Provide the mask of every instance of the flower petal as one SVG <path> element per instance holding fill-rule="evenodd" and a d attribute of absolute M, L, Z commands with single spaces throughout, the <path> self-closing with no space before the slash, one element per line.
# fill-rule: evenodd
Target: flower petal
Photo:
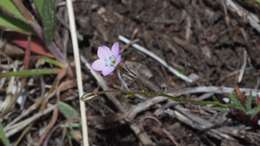
<path fill-rule="evenodd" d="M 103 76 L 106 76 L 110 74 L 114 71 L 115 67 L 104 67 L 102 71 Z"/>
<path fill-rule="evenodd" d="M 117 42 L 115 42 L 112 47 L 112 52 L 115 57 L 119 57 L 118 56 L 120 53 L 119 43 Z"/>
<path fill-rule="evenodd" d="M 94 61 L 91 66 L 92 66 L 92 68 L 96 71 L 100 71 L 104 69 L 105 68 L 105 64 L 104 63 L 101 59 L 97 59 L 99 60 Z"/>
<path fill-rule="evenodd" d="M 98 57 L 102 59 L 103 58 L 107 58 L 107 57 L 112 55 L 112 53 L 110 49 L 106 46 L 100 46 L 98 49 L 97 53 Z"/>

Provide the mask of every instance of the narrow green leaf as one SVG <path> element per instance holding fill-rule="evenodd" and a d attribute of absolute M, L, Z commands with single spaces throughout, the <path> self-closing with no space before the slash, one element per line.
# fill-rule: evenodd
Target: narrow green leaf
<path fill-rule="evenodd" d="M 0 140 L 4 145 L 5 146 L 11 146 L 9 139 L 6 137 L 3 126 L 2 127 L 2 123 L 0 123 Z"/>
<path fill-rule="evenodd" d="M 67 104 L 61 101 L 59 101 L 58 104 L 58 108 L 60 111 L 64 116 L 65 117 L 68 119 L 77 118 L 79 117 L 79 114 L 74 108 Z"/>
<path fill-rule="evenodd" d="M 61 68 L 64 68 L 66 66 L 64 64 L 54 59 L 52 59 L 48 57 L 44 56 L 45 57 L 41 57 L 38 61 L 38 63 L 43 64 L 43 63 L 47 63 L 57 66 Z"/>
<path fill-rule="evenodd" d="M 76 128 L 80 128 L 81 126 L 81 124 L 79 123 L 67 123 L 63 125 L 60 126 L 63 128 L 70 128 L 71 129 Z"/>
<path fill-rule="evenodd" d="M 33 1 L 36 8 L 38 12 L 39 14 L 40 12 L 40 16 L 43 10 L 43 8 L 44 2 L 45 0 L 33 0 L 35 1 Z M 47 2 L 49 0 L 46 0 Z"/>
<path fill-rule="evenodd" d="M 23 33 L 30 34 L 31 30 L 30 26 L 25 23 L 22 21 L 21 20 L 9 17 L 1 13 L 0 14 L 0 28 L 1 28 L 6 31 L 15 31 Z"/>
<path fill-rule="evenodd" d="M 231 102 L 231 106 L 235 108 L 239 109 L 243 111 L 246 111 L 244 107 L 234 93 L 230 94 L 229 97 Z"/>
<path fill-rule="evenodd" d="M 245 102 L 245 107 L 246 111 L 248 111 L 252 109 L 253 96 L 247 96 Z"/>
<path fill-rule="evenodd" d="M 246 112 L 246 114 L 251 115 L 249 116 L 254 116 L 258 113 L 260 112 L 260 105 L 259 105 L 255 107 Z"/>
<path fill-rule="evenodd" d="M 26 23 L 25 19 L 20 12 L 16 7 L 11 0 L 0 0 L 0 27 L 5 30 L 8 31 L 16 31 L 24 33 L 30 33 L 32 29 L 31 29 L 29 25 L 27 24 Z"/>
<path fill-rule="evenodd" d="M 21 20 L 25 20 L 25 19 L 18 9 L 16 7 L 12 1 L 13 0 L 0 0 L 0 8 L 1 8 L 8 13 L 13 15 L 15 17 Z"/>
<path fill-rule="evenodd" d="M 34 5 L 35 3 L 36 8 L 41 19 L 43 25 L 44 35 L 45 40 L 48 42 L 52 41 L 54 37 L 55 27 L 55 2 L 57 1 L 53 0 L 34 0 Z"/>
<path fill-rule="evenodd" d="M 47 68 L 45 69 L 34 69 L 24 70 L 18 71 L 8 72 L 0 73 L 0 78 L 3 77 L 13 77 L 11 76 L 25 77 L 38 76 L 45 75 L 56 74 L 58 73 L 58 69 L 51 69 Z"/>

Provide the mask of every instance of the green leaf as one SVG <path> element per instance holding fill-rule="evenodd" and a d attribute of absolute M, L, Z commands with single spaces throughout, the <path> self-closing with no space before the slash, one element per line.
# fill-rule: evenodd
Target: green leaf
<path fill-rule="evenodd" d="M 59 101 L 58 104 L 58 108 L 60 111 L 64 116 L 65 117 L 68 119 L 77 118 L 79 117 L 79 114 L 74 108 L 67 104 L 61 101 Z"/>
<path fill-rule="evenodd" d="M 34 3 L 36 7 L 38 13 L 41 19 L 43 25 L 44 37 L 47 42 L 48 42 L 52 41 L 54 37 L 55 27 L 55 19 L 56 21 L 55 12 L 55 0 L 34 0 Z"/>
<path fill-rule="evenodd" d="M 21 20 L 25 21 L 25 19 L 18 9 L 16 7 L 12 1 L 13 0 L 0 0 L 0 8 L 1 8 L 8 13 L 13 15 L 15 17 Z"/>
<path fill-rule="evenodd" d="M 33 1 L 36 8 L 39 14 L 41 15 L 42 12 L 43 10 L 44 5 L 43 7 L 44 3 L 45 0 L 33 0 L 35 1 Z M 45 1 L 49 1 L 47 0 Z"/>
<path fill-rule="evenodd" d="M 67 123 L 63 125 L 60 126 L 63 128 L 70 128 L 71 129 L 76 128 L 80 128 L 81 127 L 80 123 Z"/>
<path fill-rule="evenodd" d="M 252 109 L 252 107 L 253 97 L 251 96 L 247 96 L 245 102 L 245 107 L 246 111 L 248 111 Z"/>
<path fill-rule="evenodd" d="M 255 116 L 259 111 L 260 113 L 260 105 L 256 106 L 256 107 L 252 109 L 247 111 L 246 114 L 251 116 Z"/>
<path fill-rule="evenodd" d="M 51 69 L 48 68 L 44 69 L 34 69 L 24 70 L 18 71 L 8 72 L 0 73 L 0 78 L 3 77 L 13 77 L 11 76 L 26 77 L 37 76 L 44 75 L 57 74 L 58 72 L 58 70 L 56 69 Z"/>
<path fill-rule="evenodd" d="M 2 127 L 2 123 L 0 123 L 0 142 L 1 140 L 4 145 L 5 146 L 11 146 L 9 139 L 6 137 L 3 126 Z"/>
<path fill-rule="evenodd" d="M 42 64 L 47 63 L 57 66 L 61 68 L 64 68 L 66 66 L 64 64 L 58 61 L 45 56 L 43 57 L 41 57 L 38 61 L 38 63 Z"/>
<path fill-rule="evenodd" d="M 245 109 L 243 105 L 242 105 L 240 101 L 236 96 L 234 93 L 230 94 L 229 97 L 231 102 L 231 106 L 235 108 L 239 109 L 243 111 L 245 111 Z"/>
<path fill-rule="evenodd" d="M 25 33 L 30 33 L 32 29 L 31 29 L 29 25 L 27 24 L 26 23 L 25 19 L 20 12 L 16 7 L 11 0 L 0 0 L 0 9 L 4 12 L 0 12 L 0 27 L 5 30 L 8 31 L 15 31 Z"/>
<path fill-rule="evenodd" d="M 31 30 L 30 26 L 23 22 L 17 19 L 12 18 L 4 15 L 1 13 L 0 14 L 0 28 L 1 28 L 6 31 L 15 31 L 23 33 L 30 34 Z"/>

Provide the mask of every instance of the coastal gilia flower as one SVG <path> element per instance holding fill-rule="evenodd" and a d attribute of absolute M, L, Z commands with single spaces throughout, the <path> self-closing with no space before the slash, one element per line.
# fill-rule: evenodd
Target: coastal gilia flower
<path fill-rule="evenodd" d="M 111 49 L 110 49 L 106 46 L 101 46 L 98 48 L 97 55 L 100 58 L 96 60 L 92 63 L 92 68 L 96 71 L 101 71 L 102 75 L 105 76 L 110 75 L 115 69 L 117 65 L 121 62 L 121 58 L 119 46 L 119 43 L 114 43 Z"/>

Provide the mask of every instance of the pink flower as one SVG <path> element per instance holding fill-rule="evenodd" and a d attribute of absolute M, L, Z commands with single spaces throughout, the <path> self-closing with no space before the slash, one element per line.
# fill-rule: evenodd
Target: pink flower
<path fill-rule="evenodd" d="M 119 46 L 119 43 L 115 42 L 117 43 L 114 43 L 111 50 L 106 46 L 100 46 L 98 49 L 97 54 L 99 58 L 100 59 L 98 59 L 92 63 L 92 68 L 96 71 L 101 71 L 104 77 L 112 73 L 115 69 L 117 65 L 121 62 L 121 58 Z"/>

